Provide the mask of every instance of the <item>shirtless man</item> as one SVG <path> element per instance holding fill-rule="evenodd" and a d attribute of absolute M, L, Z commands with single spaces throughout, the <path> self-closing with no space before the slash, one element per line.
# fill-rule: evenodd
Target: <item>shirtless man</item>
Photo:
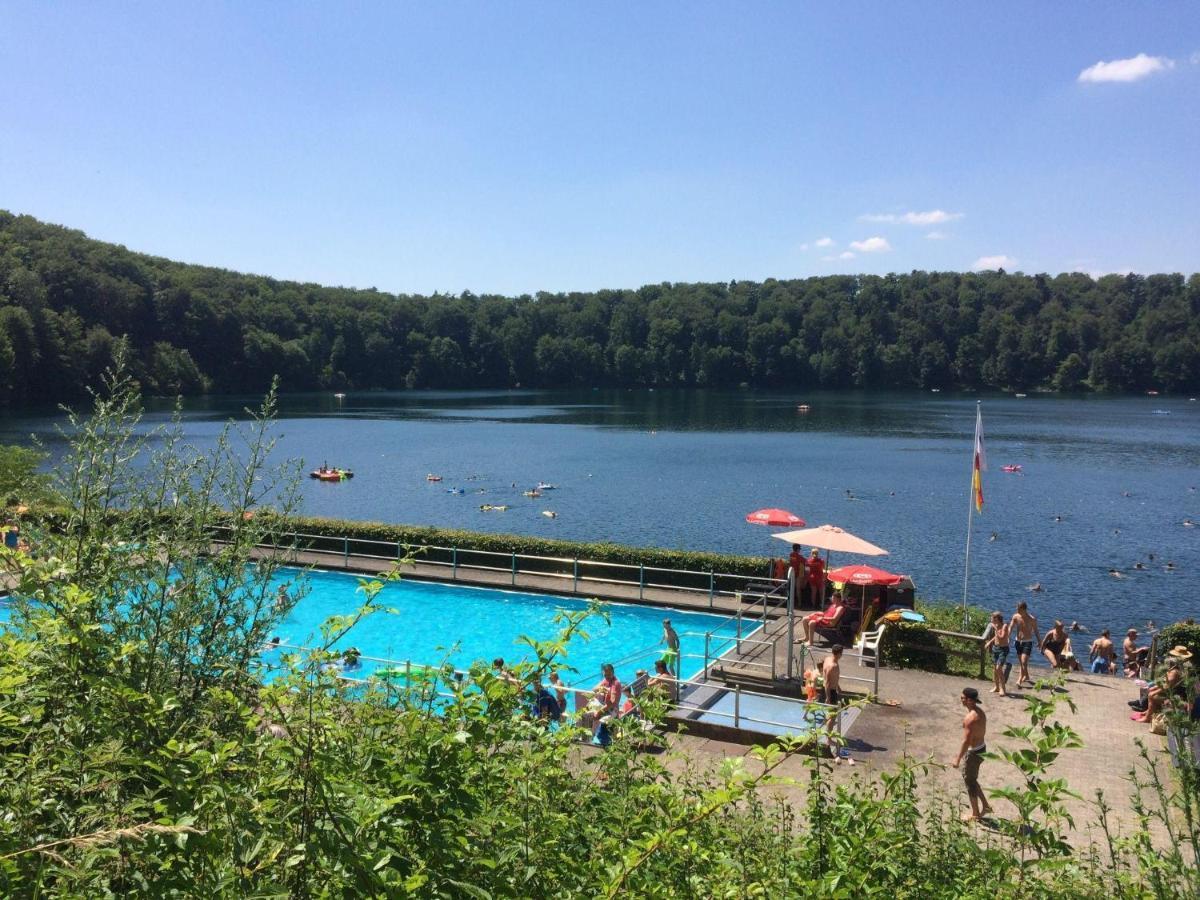
<path fill-rule="evenodd" d="M 840 658 L 843 652 L 843 646 L 835 643 L 830 649 L 830 653 L 822 663 L 821 668 L 824 685 L 824 702 L 833 708 L 826 711 L 826 730 L 832 732 L 837 721 L 842 699 L 840 693 Z"/>
<path fill-rule="evenodd" d="M 663 634 L 662 641 L 667 648 L 662 657 L 667 666 L 668 672 L 673 676 L 678 676 L 680 661 L 680 637 L 673 627 L 669 619 L 663 619 Z"/>
<path fill-rule="evenodd" d="M 986 715 L 979 702 L 978 691 L 972 687 L 967 687 L 962 690 L 960 701 L 968 711 L 963 720 L 963 738 L 958 753 L 953 762 L 955 769 L 965 760 L 963 775 L 972 812 L 967 820 L 979 821 L 993 812 L 978 781 L 978 774 L 986 748 Z"/>
<path fill-rule="evenodd" d="M 1091 660 L 1091 672 L 1095 674 L 1111 674 L 1116 672 L 1116 661 L 1115 647 L 1110 637 L 1109 629 L 1104 629 L 1099 638 L 1092 642 L 1089 652 Z"/>
<path fill-rule="evenodd" d="M 1040 635 L 1036 617 L 1029 613 L 1026 602 L 1022 601 L 1018 604 L 1017 609 L 1010 622 L 1010 629 L 1015 636 L 1015 644 L 1020 666 L 1019 676 L 1017 684 L 1018 688 L 1026 684 L 1031 687 L 1035 685 L 1029 674 L 1028 665 L 1035 642 L 1040 642 Z"/>
<path fill-rule="evenodd" d="M 1139 676 L 1141 668 L 1149 652 L 1149 647 L 1138 647 L 1137 642 L 1138 633 L 1136 629 L 1130 628 L 1123 643 L 1123 652 L 1127 677 L 1135 678 Z"/>

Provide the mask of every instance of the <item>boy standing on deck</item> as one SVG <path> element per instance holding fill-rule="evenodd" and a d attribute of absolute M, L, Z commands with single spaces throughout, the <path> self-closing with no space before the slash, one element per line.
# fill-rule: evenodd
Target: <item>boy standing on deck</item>
<path fill-rule="evenodd" d="M 663 642 L 667 648 L 663 655 L 662 660 L 666 665 L 669 674 L 677 679 L 679 672 L 680 640 L 669 619 L 663 619 Z"/>
<path fill-rule="evenodd" d="M 963 720 L 963 737 L 959 751 L 952 764 L 956 769 L 963 761 L 963 776 L 972 812 L 967 821 L 979 821 L 993 812 L 978 781 L 978 774 L 986 749 L 986 716 L 979 701 L 978 690 L 972 687 L 967 687 L 962 690 L 960 701 L 968 711 Z"/>

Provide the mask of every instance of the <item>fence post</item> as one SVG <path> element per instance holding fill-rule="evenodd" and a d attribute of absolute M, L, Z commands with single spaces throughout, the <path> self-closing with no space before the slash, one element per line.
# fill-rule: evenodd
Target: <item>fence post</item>
<path fill-rule="evenodd" d="M 574 593 L 578 593 L 579 571 L 579 561 L 577 557 L 573 559 L 573 587 L 572 589 Z"/>
<path fill-rule="evenodd" d="M 706 684 L 708 680 L 709 660 L 709 655 L 711 631 L 705 632 L 704 651 L 704 664 L 703 673 Z"/>
<path fill-rule="evenodd" d="M 736 685 L 734 691 L 734 729 L 740 728 L 740 701 L 742 688 L 741 685 Z"/>
<path fill-rule="evenodd" d="M 714 604 L 715 586 L 715 572 L 710 571 L 709 600 L 709 608 L 712 609 Z"/>
<path fill-rule="evenodd" d="M 741 654 L 742 622 L 742 609 L 739 607 L 736 614 L 737 652 Z"/>
<path fill-rule="evenodd" d="M 516 585 L 517 569 L 517 557 L 514 551 L 511 558 L 511 582 L 514 587 Z"/>
<path fill-rule="evenodd" d="M 452 547 L 452 580 L 457 580 L 457 547 Z"/>
<path fill-rule="evenodd" d="M 980 679 L 984 678 L 986 667 L 986 652 L 985 642 L 979 640 L 979 677 Z"/>
<path fill-rule="evenodd" d="M 644 599 L 645 575 L 644 564 L 639 564 L 639 600 Z"/>
<path fill-rule="evenodd" d="M 344 545 L 344 567 L 348 569 L 349 559 L 349 541 L 348 537 L 343 537 Z"/>

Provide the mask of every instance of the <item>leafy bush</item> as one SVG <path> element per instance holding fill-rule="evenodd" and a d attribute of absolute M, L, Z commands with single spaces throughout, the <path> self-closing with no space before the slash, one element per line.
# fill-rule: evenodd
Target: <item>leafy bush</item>
<path fill-rule="evenodd" d="M 751 576 L 767 576 L 769 564 L 768 558 L 693 551 L 637 547 L 606 542 L 576 542 L 521 535 L 488 533 L 420 526 L 301 516 L 291 516 L 280 522 L 280 526 L 296 532 L 385 542 L 400 545 L 404 548 L 420 546 L 456 547 L 460 549 L 586 560 L 699 572 Z"/>
<path fill-rule="evenodd" d="M 903 622 L 886 630 L 881 648 L 881 656 L 885 665 L 980 678 L 979 641 L 934 634 L 934 630 L 976 635 L 982 633 L 988 621 L 989 612 L 970 605 L 967 610 L 967 628 L 963 630 L 963 611 L 961 606 L 936 602 L 919 602 L 916 608 L 927 618 L 925 623 Z M 985 675 L 990 671 L 985 664 Z"/>
<path fill-rule="evenodd" d="M 1164 627 L 1157 635 L 1157 648 L 1158 658 L 1160 662 L 1164 659 L 1166 654 L 1175 646 L 1184 646 L 1193 653 L 1193 665 L 1200 664 L 1200 625 L 1181 622 Z"/>

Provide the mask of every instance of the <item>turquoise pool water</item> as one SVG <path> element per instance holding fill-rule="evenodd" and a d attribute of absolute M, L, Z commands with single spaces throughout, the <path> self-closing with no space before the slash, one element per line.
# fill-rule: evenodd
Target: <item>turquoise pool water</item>
<path fill-rule="evenodd" d="M 553 621 L 557 612 L 583 610 L 587 603 L 573 598 L 413 581 L 386 583 L 377 600 L 380 606 L 395 612 L 378 612 L 367 618 L 336 645 L 340 648 L 356 647 L 364 656 L 439 665 L 446 661 L 458 668 L 500 657 L 510 664 L 534 658 L 531 649 L 517 641 L 522 636 L 543 640 L 554 638 L 562 628 Z M 606 605 L 611 620 L 607 625 L 599 616 L 589 620 L 583 629 L 591 639 L 573 638 L 564 665 L 576 671 L 561 673 L 568 685 L 592 685 L 599 679 L 600 667 L 604 662 L 613 662 L 622 681 L 632 680 L 635 668 L 653 669 L 653 662 L 661 653 L 662 620 L 669 617 L 681 640 L 683 678 L 694 676 L 703 666 L 704 632 L 718 629 L 727 635 L 731 628 L 728 618 L 678 610 L 613 603 Z M 276 579 L 282 584 L 299 578 L 308 590 L 276 632 L 284 644 L 312 646 L 318 637 L 320 624 L 331 616 L 352 613 L 364 600 L 355 577 L 339 572 L 283 570 Z M 347 674 L 363 678 L 381 664 L 364 660 L 361 669 Z M 269 666 L 274 652 L 263 654 Z"/>

